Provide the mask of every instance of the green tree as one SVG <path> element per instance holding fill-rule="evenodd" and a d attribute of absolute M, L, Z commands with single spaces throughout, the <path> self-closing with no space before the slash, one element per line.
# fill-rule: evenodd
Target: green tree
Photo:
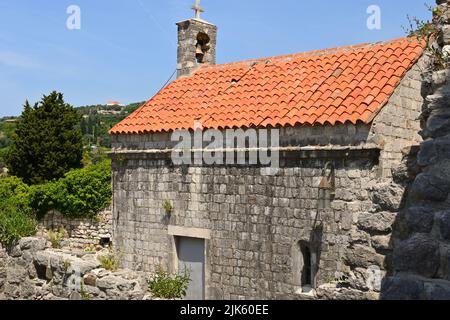
<path fill-rule="evenodd" d="M 81 167 L 83 150 L 82 137 L 79 125 L 81 117 L 77 110 L 70 105 L 65 103 L 62 94 L 54 91 L 33 106 L 26 102 L 21 116 L 17 122 L 17 127 L 6 157 L 6 163 L 10 174 L 21 178 L 28 184 L 39 184 L 61 178 L 71 169 Z"/>

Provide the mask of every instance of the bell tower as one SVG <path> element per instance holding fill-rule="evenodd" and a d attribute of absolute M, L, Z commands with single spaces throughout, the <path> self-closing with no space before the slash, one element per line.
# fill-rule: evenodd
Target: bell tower
<path fill-rule="evenodd" d="M 178 50 L 177 73 L 178 77 L 186 76 L 190 75 L 203 65 L 214 65 L 216 62 L 216 51 L 217 27 L 214 25 L 201 19 L 200 14 L 204 11 L 200 6 L 200 0 L 196 0 L 196 5 L 191 8 L 195 11 L 195 18 L 177 23 L 178 29 Z"/>

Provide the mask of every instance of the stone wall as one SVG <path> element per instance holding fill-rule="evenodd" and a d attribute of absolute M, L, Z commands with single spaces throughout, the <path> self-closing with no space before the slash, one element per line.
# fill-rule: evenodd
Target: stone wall
<path fill-rule="evenodd" d="M 419 134 L 420 128 L 420 121 L 418 120 L 421 113 L 424 100 L 422 96 L 422 91 L 423 87 L 422 76 L 423 71 L 429 66 L 429 59 L 425 54 L 407 73 L 385 107 L 381 111 L 373 121 L 369 136 L 383 149 L 380 158 L 380 175 L 385 178 L 392 178 L 392 170 L 399 166 L 404 156 L 403 150 L 413 145 L 419 145 L 422 140 Z"/>
<path fill-rule="evenodd" d="M 61 226 L 67 231 L 70 241 L 74 246 L 81 247 L 88 245 L 97 245 L 101 244 L 104 245 L 111 242 L 112 232 L 112 214 L 111 207 L 97 214 L 95 218 L 89 219 L 82 218 L 76 219 L 67 218 L 58 212 L 54 211 L 49 212 L 39 223 L 38 228 L 42 234 L 49 230 L 58 230 Z"/>
<path fill-rule="evenodd" d="M 39 238 L 25 238 L 5 249 L 0 246 L 0 300 L 91 300 L 136 300 L 149 299 L 146 282 L 147 276 L 141 273 L 124 270 L 113 272 L 101 268 L 97 257 L 109 253 L 101 252 L 94 254 L 81 251 L 51 249 L 45 239 Z"/>
<path fill-rule="evenodd" d="M 384 280 L 382 298 L 387 299 L 428 299 L 432 300 L 441 299 L 450 300 L 450 294 L 450 129 L 450 70 L 433 70 L 429 69 L 424 72 L 425 77 L 424 84 L 429 90 L 423 92 L 426 97 L 422 117 L 422 135 L 425 140 L 422 144 L 415 165 L 413 172 L 418 173 L 409 190 L 407 201 L 407 207 L 397 218 L 395 231 L 393 265 L 394 274 Z M 434 19 L 441 31 L 437 42 L 431 44 L 439 49 L 450 45 L 450 1 L 437 0 L 441 12 L 445 15 L 440 19 Z"/>
<path fill-rule="evenodd" d="M 387 210 L 397 210 L 403 193 L 377 184 L 377 152 L 362 151 L 348 154 L 332 151 L 323 158 L 315 158 L 310 154 L 305 156 L 290 154 L 277 176 L 263 176 L 257 167 L 187 168 L 171 167 L 168 163 L 143 159 L 129 160 L 127 164 L 115 162 L 113 168 L 114 190 L 114 245 L 123 252 L 123 266 L 134 270 L 153 271 L 158 265 L 175 272 L 174 254 L 174 237 L 168 233 L 169 225 L 190 229 L 206 229 L 211 231 L 211 238 L 208 242 L 207 265 L 209 276 L 207 283 L 207 297 L 220 299 L 257 298 L 267 299 L 282 298 L 295 298 L 299 285 L 296 281 L 294 255 L 299 242 L 320 239 L 317 249 L 320 263 L 317 278 L 317 285 L 325 284 L 343 275 L 347 276 L 352 288 L 360 290 L 359 297 L 376 299 L 387 262 L 386 257 L 389 252 L 389 236 L 395 215 Z M 318 212 L 318 188 L 325 163 L 331 159 L 336 167 L 336 195 L 330 209 Z M 162 206 L 165 200 L 172 201 L 174 208 L 172 215 L 168 216 Z"/>

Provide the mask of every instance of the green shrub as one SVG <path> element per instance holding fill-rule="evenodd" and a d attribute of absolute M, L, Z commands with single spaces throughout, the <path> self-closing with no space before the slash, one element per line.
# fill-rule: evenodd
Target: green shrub
<path fill-rule="evenodd" d="M 67 272 L 71 266 L 71 262 L 69 260 L 65 260 L 61 263 L 63 264 L 61 265 L 64 271 L 67 273 Z"/>
<path fill-rule="evenodd" d="M 16 177 L 0 178 L 0 203 L 11 201 L 15 207 L 21 211 L 32 211 L 39 218 L 43 218 L 50 210 L 55 210 L 70 218 L 92 218 L 96 217 L 97 213 L 109 206 L 111 202 L 112 193 L 111 182 L 111 162 L 108 160 L 95 165 L 82 169 L 73 170 L 66 174 L 65 177 L 57 181 L 41 185 L 28 186 L 21 179 Z"/>
<path fill-rule="evenodd" d="M 37 185 L 30 187 L 29 196 L 28 194 L 29 203 L 31 207 L 35 212 L 38 218 L 43 218 L 49 211 L 53 210 L 57 210 L 59 207 L 59 199 L 62 199 L 64 193 L 60 181 L 41 185 Z"/>
<path fill-rule="evenodd" d="M 171 275 L 160 268 L 158 268 L 153 277 L 148 281 L 150 293 L 156 298 L 165 299 L 181 299 L 185 297 L 187 292 L 188 287 L 191 280 L 189 271 L 185 268 L 184 274 Z"/>
<path fill-rule="evenodd" d="M 118 270 L 119 268 L 119 258 L 117 254 L 113 251 L 111 250 L 107 255 L 98 257 L 98 260 L 103 268 L 114 272 Z"/>
<path fill-rule="evenodd" d="M 29 202 L 31 206 L 36 212 L 41 219 L 45 214 L 51 210 L 56 210 L 69 217 L 74 218 L 87 217 L 91 218 L 95 217 L 97 213 L 106 208 L 111 202 L 112 189 L 111 188 L 111 165 L 109 160 L 96 165 L 82 169 L 74 170 L 66 174 L 66 176 L 58 181 L 42 185 L 34 186 L 30 188 Z"/>
<path fill-rule="evenodd" d="M 111 165 L 110 161 L 105 161 L 101 163 L 84 169 L 71 171 L 60 181 L 62 185 L 63 193 L 58 194 L 63 197 L 59 199 L 59 206 L 58 210 L 64 214 L 73 217 L 83 216 L 94 217 L 100 211 L 110 205 L 112 193 L 111 180 Z"/>
<path fill-rule="evenodd" d="M 23 237 L 31 236 L 35 234 L 36 230 L 36 223 L 29 209 L 22 208 L 17 205 L 12 200 L 0 201 L 0 243 L 8 244 Z"/>
<path fill-rule="evenodd" d="M 20 178 L 14 177 L 7 177 L 3 178 L 0 178 L 0 202 L 6 202 L 10 201 L 20 208 L 26 211 L 29 207 L 29 190 L 30 190 L 29 186 L 24 183 Z"/>
<path fill-rule="evenodd" d="M 61 244 L 62 240 L 66 237 L 66 232 L 64 228 L 60 226 L 59 230 L 49 230 L 48 233 L 48 238 L 51 243 L 52 247 L 52 248 L 59 249 L 63 246 Z"/>
<path fill-rule="evenodd" d="M 167 200 L 163 202 L 163 209 L 165 210 L 166 214 L 171 215 L 174 209 L 172 203 L 169 201 Z"/>
<path fill-rule="evenodd" d="M 29 188 L 20 178 L 14 177 L 9 177 L 1 179 L 0 180 L 0 199 L 3 200 L 8 199 L 12 197 L 18 193 L 27 193 L 29 189 Z"/>
<path fill-rule="evenodd" d="M 84 284 L 85 283 L 81 282 L 80 293 L 82 300 L 83 300 L 87 301 L 92 300 L 92 295 L 86 292 L 85 287 L 84 289 Z"/>

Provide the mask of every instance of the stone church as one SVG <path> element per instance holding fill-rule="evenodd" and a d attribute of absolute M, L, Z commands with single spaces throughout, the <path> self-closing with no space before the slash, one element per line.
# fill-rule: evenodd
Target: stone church
<path fill-rule="evenodd" d="M 151 272 L 160 267 L 169 272 L 182 272 L 187 266 L 191 277 L 188 299 L 301 299 L 318 295 L 321 287 L 338 283 L 360 298 L 376 299 L 379 295 L 382 279 L 389 276 L 392 254 L 392 225 L 402 204 L 404 186 L 396 183 L 396 171 L 405 155 L 421 141 L 419 117 L 423 103 L 421 71 L 427 62 L 424 53 L 425 44 L 414 38 L 404 38 L 373 44 L 364 44 L 216 65 L 217 27 L 201 19 L 198 11 L 196 18 L 178 23 L 178 77 L 137 110 L 110 131 L 113 141 L 113 243 L 120 253 L 123 268 Z M 171 135 L 179 129 L 202 134 L 207 128 L 222 131 L 233 129 L 278 130 L 279 168 L 275 174 L 264 174 L 262 164 L 204 164 L 176 165 L 171 157 L 177 144 Z M 243 150 L 224 146 L 225 152 L 235 155 Z M 199 150 L 185 150 L 191 157 Z"/>

